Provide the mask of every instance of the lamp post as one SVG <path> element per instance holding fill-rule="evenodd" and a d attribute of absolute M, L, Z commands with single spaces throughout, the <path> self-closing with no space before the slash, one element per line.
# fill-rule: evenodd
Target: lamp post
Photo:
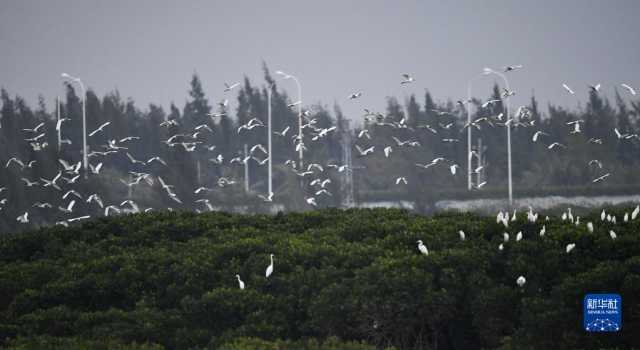
<path fill-rule="evenodd" d="M 471 150 L 472 146 L 472 138 L 471 115 L 471 88 L 472 82 L 483 75 L 488 74 L 483 72 L 483 73 L 476 76 L 469 80 L 467 86 L 467 98 L 466 102 L 467 108 L 466 107 L 467 115 L 467 151 L 468 183 L 468 190 L 472 190 L 472 154 Z"/>
<path fill-rule="evenodd" d="M 87 146 L 87 142 L 86 135 L 87 137 L 86 126 L 86 93 L 84 85 L 80 78 L 74 77 L 66 73 L 62 73 L 61 76 L 64 79 L 69 80 L 76 83 L 81 87 L 82 93 L 82 101 L 83 131 L 83 160 L 84 178 L 87 178 L 88 161 Z"/>
<path fill-rule="evenodd" d="M 275 80 L 274 82 L 270 84 L 267 90 L 268 116 L 267 124 L 268 138 L 268 191 L 267 195 L 269 199 L 273 195 L 272 186 L 272 107 L 271 100 L 272 90 L 275 84 Z"/>
<path fill-rule="evenodd" d="M 512 178 L 511 143 L 511 127 L 512 123 L 509 120 L 509 99 L 507 95 L 506 100 L 505 116 L 507 131 L 507 144 L 508 166 L 508 183 L 509 201 L 509 205 L 513 204 Z M 499 76 L 503 80 L 507 90 L 511 92 L 508 80 L 505 75 L 499 72 L 487 67 L 483 68 L 483 74 L 487 75 L 490 74 L 495 74 Z"/>
<path fill-rule="evenodd" d="M 302 118 L 302 103 L 301 90 L 301 86 L 298 80 L 295 76 L 288 74 L 282 71 L 276 71 L 276 74 L 283 76 L 284 79 L 293 79 L 297 85 L 298 93 L 298 107 L 299 127 L 298 140 L 300 144 L 299 151 L 299 164 L 301 170 L 303 167 L 303 153 L 304 145 L 303 141 Z"/>

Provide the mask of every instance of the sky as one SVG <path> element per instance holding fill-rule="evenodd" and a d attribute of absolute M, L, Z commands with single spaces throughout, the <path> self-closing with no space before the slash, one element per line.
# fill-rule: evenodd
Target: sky
<path fill-rule="evenodd" d="M 302 99 L 305 105 L 321 103 L 331 108 L 337 102 L 348 118 L 361 120 L 363 108 L 382 111 L 388 96 L 406 97 L 414 93 L 422 105 L 426 88 L 438 102 L 466 98 L 468 82 L 473 78 L 472 95 L 487 99 L 494 83 L 502 81 L 496 76 L 479 76 L 484 66 L 499 70 L 508 65 L 523 65 L 522 69 L 506 74 L 515 93 L 510 104 L 514 107 L 528 103 L 533 92 L 543 107 L 550 104 L 573 108 L 587 98 L 587 84 L 601 83 L 603 92 L 611 97 L 616 85 L 626 99 L 631 96 L 619 87 L 623 82 L 640 89 L 639 0 L 501 1 L 497 0 L 407 1 L 331 1 L 273 0 L 268 1 L 160 0 L 0 0 L 0 86 L 25 98 L 34 107 L 39 93 L 44 96 L 51 110 L 56 95 L 64 94 L 60 73 L 65 72 L 81 78 L 86 85 L 100 96 L 117 89 L 122 97 L 131 97 L 142 110 L 151 102 L 167 108 L 172 101 L 182 108 L 187 99 L 190 79 L 194 72 L 200 76 L 211 104 L 226 97 L 235 102 L 235 94 L 224 93 L 224 82 L 239 82 L 246 76 L 255 84 L 263 84 L 262 61 L 266 62 L 271 71 L 281 70 L 298 77 L 302 87 Z M 294 82 L 286 80 L 278 83 L 294 100 L 297 92 Z M 403 72 L 415 77 L 414 84 L 400 85 Z M 349 100 L 347 96 L 356 91 L 364 92 L 360 99 Z M 563 82 L 577 92 L 572 96 L 562 89 Z"/>

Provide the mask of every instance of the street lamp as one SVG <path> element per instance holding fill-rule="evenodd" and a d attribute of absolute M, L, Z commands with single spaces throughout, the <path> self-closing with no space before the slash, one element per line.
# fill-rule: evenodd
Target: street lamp
<path fill-rule="evenodd" d="M 274 80 L 269 86 L 267 90 L 268 116 L 267 126 L 268 136 L 268 190 L 267 197 L 271 198 L 273 194 L 272 187 L 272 109 L 271 100 L 272 90 L 275 84 Z"/>
<path fill-rule="evenodd" d="M 467 86 L 467 98 L 466 102 L 467 106 L 467 147 L 467 155 L 468 177 L 468 190 L 472 190 L 472 151 L 471 153 L 472 145 L 472 138 L 471 115 L 471 85 L 473 81 L 482 76 L 488 74 L 484 72 L 476 76 L 469 80 Z"/>
<path fill-rule="evenodd" d="M 298 107 L 299 127 L 299 131 L 298 138 L 300 143 L 299 148 L 299 161 L 300 169 L 304 168 L 303 167 L 303 155 L 304 145 L 303 140 L 302 117 L 302 106 L 301 87 L 298 79 L 294 76 L 278 70 L 278 71 L 274 72 L 279 75 L 283 76 L 283 79 L 293 79 L 297 85 L 298 93 Z"/>
<path fill-rule="evenodd" d="M 513 205 L 512 179 L 511 142 L 511 127 L 512 123 L 509 120 L 509 99 L 507 95 L 506 100 L 505 116 L 507 131 L 507 143 L 508 165 L 508 183 L 509 201 L 509 205 Z M 505 75 L 499 72 L 487 67 L 483 68 L 483 74 L 487 75 L 491 74 L 495 74 L 502 78 L 508 91 L 512 91 L 510 89 L 508 80 Z"/>
<path fill-rule="evenodd" d="M 83 83 L 80 78 L 74 77 L 66 73 L 62 73 L 61 76 L 64 79 L 69 80 L 76 83 L 81 87 L 82 93 L 82 99 L 83 131 L 83 158 L 84 178 L 87 179 L 88 162 L 87 145 L 86 134 L 87 136 L 86 127 L 86 91 Z"/>

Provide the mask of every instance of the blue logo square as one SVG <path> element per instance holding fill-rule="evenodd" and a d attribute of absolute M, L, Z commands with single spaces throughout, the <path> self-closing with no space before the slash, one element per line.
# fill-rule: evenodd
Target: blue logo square
<path fill-rule="evenodd" d="M 620 294 L 588 294 L 584 297 L 583 306 L 584 329 L 588 332 L 617 332 L 621 330 L 622 326 L 622 302 Z"/>

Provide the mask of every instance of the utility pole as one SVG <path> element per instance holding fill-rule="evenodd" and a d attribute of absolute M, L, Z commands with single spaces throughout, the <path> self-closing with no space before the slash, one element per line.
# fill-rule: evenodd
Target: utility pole
<path fill-rule="evenodd" d="M 198 185 L 201 185 L 201 168 L 200 159 L 198 159 L 196 160 L 197 168 L 197 181 Z"/>
<path fill-rule="evenodd" d="M 244 180 L 245 192 L 249 194 L 249 162 L 247 161 L 245 162 L 244 163 Z M 245 160 L 248 156 L 248 145 L 244 143 L 244 158 Z"/>
<path fill-rule="evenodd" d="M 60 121 L 60 112 L 61 114 L 60 107 L 60 98 L 58 95 L 56 98 L 56 105 L 57 123 L 61 122 Z M 57 129 L 57 145 L 58 151 L 60 154 L 61 148 L 61 127 Z"/>
<path fill-rule="evenodd" d="M 349 128 L 349 120 L 345 119 L 344 118 L 342 128 L 344 131 L 342 134 L 342 164 L 347 166 L 344 172 L 341 191 L 344 195 L 343 206 L 349 208 L 354 206 L 354 189 L 353 182 L 352 159 L 352 145 L 351 132 Z"/>
<path fill-rule="evenodd" d="M 482 145 L 482 139 L 478 138 L 477 152 L 478 166 L 479 167 L 484 165 L 484 149 Z M 478 171 L 476 175 L 477 176 L 476 183 L 478 185 L 483 182 L 483 178 L 482 174 L 485 170 L 484 166 L 480 171 Z"/>

